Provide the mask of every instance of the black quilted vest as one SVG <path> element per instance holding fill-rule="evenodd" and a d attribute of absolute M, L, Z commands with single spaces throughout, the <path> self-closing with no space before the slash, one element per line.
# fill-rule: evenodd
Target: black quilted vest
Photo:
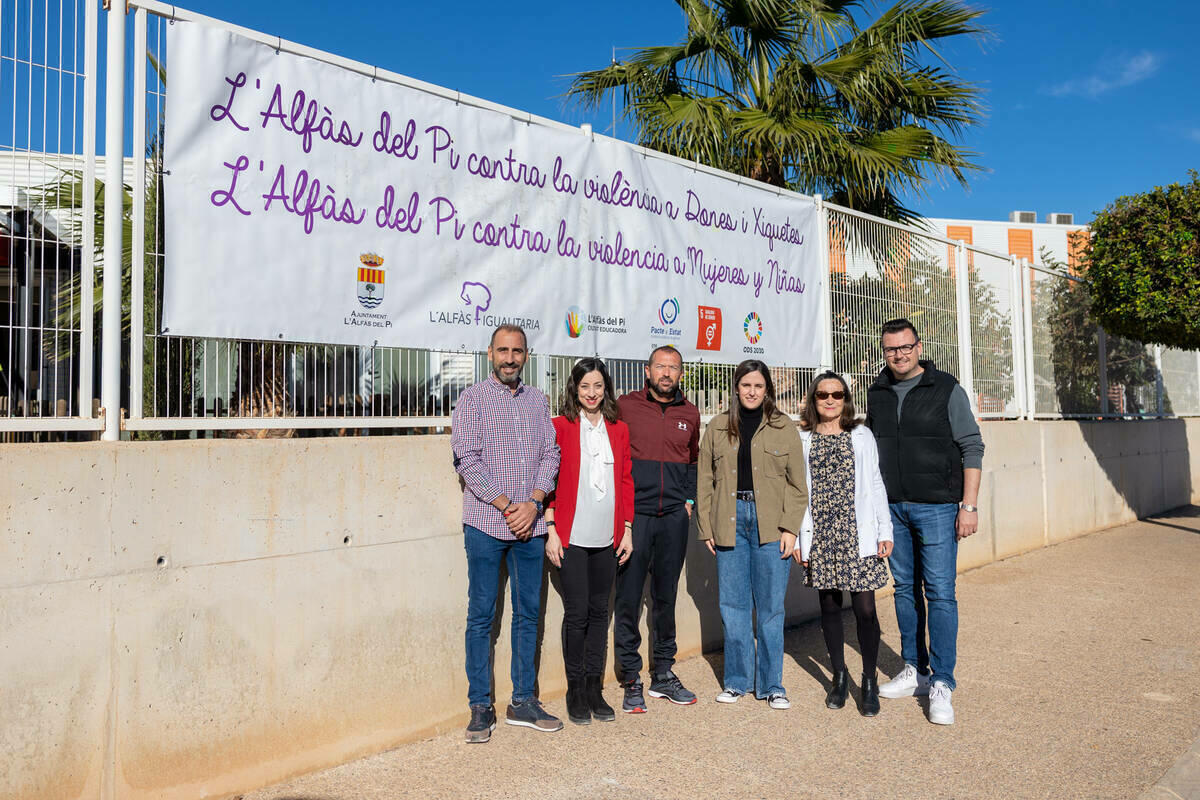
<path fill-rule="evenodd" d="M 948 408 L 950 396 L 958 383 L 954 376 L 936 369 L 934 362 L 922 360 L 923 373 L 919 382 L 906 394 L 901 417 L 897 418 L 898 399 L 892 387 L 895 381 L 889 369 L 885 368 L 869 389 L 867 423 L 877 439 L 882 475 L 890 502 L 957 503 L 961 501 L 963 489 L 963 470 L 961 452 L 952 436 Z"/>

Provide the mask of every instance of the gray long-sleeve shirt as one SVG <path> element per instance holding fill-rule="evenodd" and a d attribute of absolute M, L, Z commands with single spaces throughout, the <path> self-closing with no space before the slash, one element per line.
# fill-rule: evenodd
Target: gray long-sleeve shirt
<path fill-rule="evenodd" d="M 952 436 L 961 451 L 964 468 L 982 469 L 982 461 L 985 448 L 981 433 L 970 406 L 970 402 L 965 390 L 961 385 L 957 385 L 951 394 L 948 404 L 948 413 Z M 891 387 L 897 395 L 897 415 L 901 413 L 904 401 L 909 391 L 918 384 L 922 377 L 920 374 L 915 377 L 893 383 Z"/>

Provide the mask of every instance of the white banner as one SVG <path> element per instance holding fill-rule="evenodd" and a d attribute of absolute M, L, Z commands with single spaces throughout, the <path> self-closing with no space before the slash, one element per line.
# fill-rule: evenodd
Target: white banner
<path fill-rule="evenodd" d="M 220 29 L 178 21 L 168 27 L 163 332 L 176 335 L 465 350 L 485 350 L 492 328 L 507 321 L 526 327 L 531 348 L 541 353 L 643 358 L 654 345 L 673 344 L 689 359 L 734 363 L 752 355 L 774 364 L 812 366 L 819 362 L 821 281 L 816 208 L 809 198 L 754 188 L 579 131 L 521 121 L 499 109 L 482 109 L 287 53 Z"/>

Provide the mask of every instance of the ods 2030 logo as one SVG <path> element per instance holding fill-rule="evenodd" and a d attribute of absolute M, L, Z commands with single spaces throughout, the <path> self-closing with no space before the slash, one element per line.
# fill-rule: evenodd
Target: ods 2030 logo
<path fill-rule="evenodd" d="M 743 324 L 743 331 L 746 339 L 751 345 L 743 347 L 743 353 L 752 354 L 764 354 L 765 348 L 757 346 L 762 338 L 764 332 L 762 320 L 756 312 L 752 311 L 746 317 Z"/>

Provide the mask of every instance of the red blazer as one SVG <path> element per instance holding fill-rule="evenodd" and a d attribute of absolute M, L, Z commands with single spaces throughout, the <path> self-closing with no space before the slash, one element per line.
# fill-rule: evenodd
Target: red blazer
<path fill-rule="evenodd" d="M 570 533 L 575 514 L 580 470 L 580 423 L 572 422 L 563 416 L 556 416 L 552 420 L 560 449 L 561 457 L 556 489 L 550 494 L 549 507 L 555 510 L 555 527 L 564 547 L 569 545 Z M 625 522 L 632 522 L 634 518 L 634 488 L 628 426 L 622 421 L 611 423 L 605 422 L 614 460 L 615 513 L 614 518 L 614 548 L 620 544 L 625 530 Z"/>

